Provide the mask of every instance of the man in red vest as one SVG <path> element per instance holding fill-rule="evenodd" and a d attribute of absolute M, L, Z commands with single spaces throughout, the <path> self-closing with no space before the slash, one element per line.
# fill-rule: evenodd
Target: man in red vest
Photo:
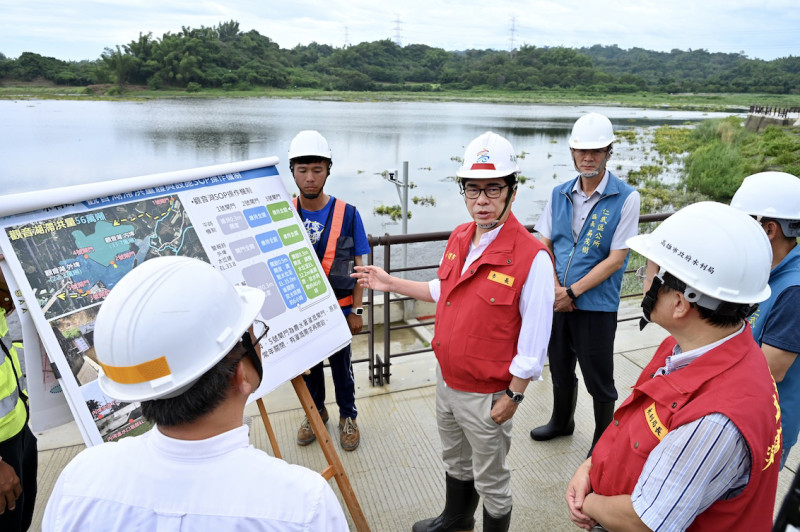
<path fill-rule="evenodd" d="M 767 283 L 771 265 L 771 245 L 760 225 L 741 211 L 720 203 L 700 202 L 678 211 L 649 234 L 629 238 L 628 245 L 649 260 L 637 273 L 644 283 L 642 327 L 652 320 L 670 333 L 639 377 L 633 391 L 614 414 L 613 421 L 599 439 L 591 457 L 580 466 L 568 485 L 566 499 L 573 523 L 587 530 L 598 524 L 609 530 L 729 530 L 770 531 L 781 455 L 781 415 L 776 387 L 762 352 L 754 340 L 746 319 L 771 294 Z"/>
<path fill-rule="evenodd" d="M 554 277 L 552 261 L 545 247 L 517 221 L 510 209 L 516 194 L 518 166 L 513 146 L 503 137 L 488 131 L 471 142 L 466 150 L 463 164 L 457 173 L 462 194 L 473 221 L 456 227 L 450 237 L 435 280 L 426 283 L 396 278 L 375 266 L 355 267 L 361 284 L 375 290 L 394 292 L 437 304 L 435 332 L 432 344 L 437 360 L 436 414 L 446 474 L 446 499 L 444 511 L 437 517 L 421 520 L 413 525 L 413 532 L 444 532 L 473 530 L 479 496 L 483 497 L 483 531 L 508 531 L 510 523 L 512 504 L 509 470 L 505 462 L 511 444 L 512 418 L 531 379 L 540 380 L 551 328 L 554 296 Z"/>
<path fill-rule="evenodd" d="M 345 316 L 352 334 L 360 332 L 363 326 L 362 288 L 350 276 L 354 265 L 362 264 L 363 258 L 370 250 L 361 217 L 355 207 L 325 193 L 324 189 L 332 164 L 331 150 L 326 139 L 318 131 L 307 130 L 299 132 L 292 141 L 289 150 L 290 169 L 300 193 L 294 203 L 308 233 L 312 244 Z M 329 357 L 339 415 L 340 446 L 346 451 L 354 451 L 360 443 L 360 431 L 356 423 L 355 386 L 351 360 L 351 348 L 349 344 Z M 304 375 L 304 379 L 322 419 L 327 423 L 329 415 L 325 406 L 325 384 L 322 361 Z M 306 417 L 297 432 L 297 444 L 303 446 L 310 444 L 317 439 Z"/>

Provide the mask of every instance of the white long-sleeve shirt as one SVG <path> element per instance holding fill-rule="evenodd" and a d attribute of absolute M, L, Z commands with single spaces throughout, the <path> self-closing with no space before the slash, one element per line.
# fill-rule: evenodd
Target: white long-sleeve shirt
<path fill-rule="evenodd" d="M 554 283 L 554 271 L 552 262 L 546 251 L 540 251 L 534 259 L 521 292 L 519 308 L 522 321 L 517 346 L 517 354 L 513 359 L 509 369 L 511 375 L 524 379 L 541 380 L 541 373 L 546 360 L 548 344 L 551 332 L 555 292 Z M 476 261 L 497 237 L 502 225 L 482 235 L 477 246 L 472 243 L 461 273 L 465 272 L 472 263 Z M 435 279 L 428 282 L 430 294 L 434 302 L 438 302 L 441 292 L 440 279 Z"/>
<path fill-rule="evenodd" d="M 146 434 L 96 446 L 83 451 L 66 467 L 59 478 L 46 507 L 42 527 L 43 531 L 159 531 L 289 531 L 348 531 L 348 525 L 340 505 L 330 486 L 321 475 L 303 467 L 289 464 L 252 447 L 249 443 L 248 427 L 243 426 L 205 440 L 190 441 L 168 438 L 155 427 Z"/>

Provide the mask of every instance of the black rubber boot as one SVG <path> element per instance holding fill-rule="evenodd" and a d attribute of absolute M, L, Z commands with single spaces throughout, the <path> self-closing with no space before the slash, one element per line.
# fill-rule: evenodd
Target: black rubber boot
<path fill-rule="evenodd" d="M 546 441 L 561 436 L 571 435 L 574 431 L 574 414 L 576 406 L 577 396 L 577 386 L 569 388 L 553 388 L 554 402 L 553 410 L 550 421 L 546 425 L 538 427 L 532 430 L 530 434 L 532 439 L 539 441 Z"/>
<path fill-rule="evenodd" d="M 594 408 L 595 428 L 591 447 L 587 455 L 587 458 L 591 456 L 595 445 L 605 430 L 613 419 L 613 415 L 615 410 L 615 401 L 605 402 L 599 402 L 595 399 L 593 403 Z"/>
<path fill-rule="evenodd" d="M 460 481 L 446 474 L 446 496 L 445 509 L 439 516 L 423 520 L 413 524 L 412 532 L 456 532 L 473 531 L 475 522 L 474 515 L 479 501 L 479 496 L 474 486 L 474 480 Z"/>
<path fill-rule="evenodd" d="M 504 515 L 498 518 L 491 516 L 487 511 L 485 505 L 483 508 L 483 532 L 508 532 L 510 526 L 511 516 L 511 509 Z"/>

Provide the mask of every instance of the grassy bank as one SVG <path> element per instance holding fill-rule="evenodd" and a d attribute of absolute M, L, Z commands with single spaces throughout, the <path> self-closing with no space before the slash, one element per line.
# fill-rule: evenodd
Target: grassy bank
<path fill-rule="evenodd" d="M 674 94 L 641 92 L 637 93 L 614 94 L 564 90 L 530 91 L 466 90 L 462 91 L 404 92 L 360 92 L 301 89 L 258 89 L 239 91 L 216 89 L 202 89 L 196 92 L 174 89 L 151 90 L 145 87 L 130 87 L 122 88 L 112 85 L 83 87 L 45 86 L 30 84 L 18 84 L 11 86 L 0 86 L 0 99 L 53 99 L 114 101 L 119 100 L 136 101 L 175 98 L 270 98 L 339 101 L 438 101 L 483 102 L 515 104 L 586 104 L 673 109 L 733 112 L 746 112 L 750 105 L 782 107 L 800 106 L 800 95 L 746 94 Z"/>
<path fill-rule="evenodd" d="M 642 196 L 642 212 L 662 212 L 673 211 L 696 201 L 710 200 L 728 203 L 744 178 L 752 174 L 765 171 L 780 171 L 800 176 L 800 128 L 770 126 L 762 133 L 756 133 L 746 130 L 737 116 L 724 119 L 706 120 L 693 129 L 663 126 L 657 129 L 654 138 L 654 147 L 657 154 L 654 164 L 646 165 L 628 175 L 628 181 L 638 188 Z M 663 166 L 679 158 L 683 165 L 682 177 L 677 184 L 664 184 L 660 178 Z"/>

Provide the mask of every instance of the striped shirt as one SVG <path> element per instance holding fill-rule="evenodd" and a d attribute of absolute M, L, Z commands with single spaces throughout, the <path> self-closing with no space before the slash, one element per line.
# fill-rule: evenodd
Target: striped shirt
<path fill-rule="evenodd" d="M 632 495 L 633 508 L 645 524 L 653 531 L 665 531 L 684 530 L 690 526 L 696 517 L 718 500 L 730 499 L 742 492 L 748 484 L 752 458 L 745 439 L 731 420 L 720 413 L 712 413 L 670 431 L 649 455 Z M 720 341 L 682 354 L 679 347 L 667 361 L 667 366 L 658 372 L 655 377 L 685 368 L 693 360 L 739 333 L 740 331 Z"/>

